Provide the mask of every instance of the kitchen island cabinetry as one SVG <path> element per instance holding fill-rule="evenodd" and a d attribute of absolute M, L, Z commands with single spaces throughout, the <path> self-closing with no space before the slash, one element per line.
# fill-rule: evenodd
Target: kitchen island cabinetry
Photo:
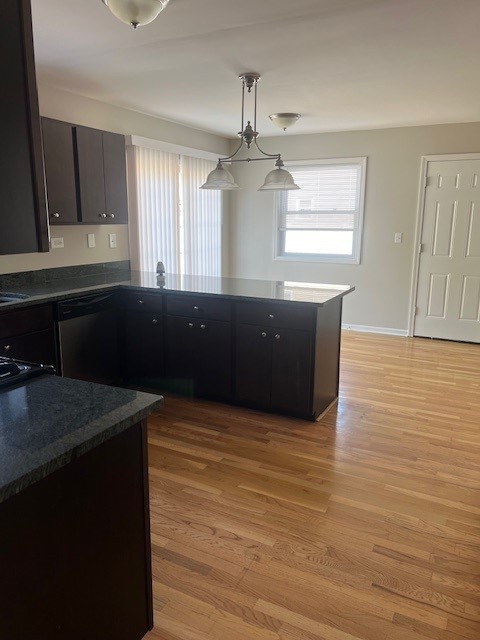
<path fill-rule="evenodd" d="M 217 296 L 171 295 L 166 295 L 165 338 L 166 372 L 166 381 L 171 389 L 203 397 L 229 401 L 232 395 L 232 327 L 231 323 L 232 305 L 230 301 Z"/>
<path fill-rule="evenodd" d="M 0 637 L 10 640 L 87 640 L 140 640 L 153 625 L 147 458 L 146 415 L 162 405 L 162 397 L 46 375 L 2 391 L 0 402 L 0 614 Z"/>

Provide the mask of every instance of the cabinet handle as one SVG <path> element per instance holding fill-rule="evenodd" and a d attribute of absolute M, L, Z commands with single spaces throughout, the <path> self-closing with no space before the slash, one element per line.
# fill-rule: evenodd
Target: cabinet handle
<path fill-rule="evenodd" d="M 267 333 L 266 332 L 262 332 L 261 334 L 262 338 L 266 338 L 267 337 Z"/>
<path fill-rule="evenodd" d="M 11 349 L 11 345 L 9 344 L 8 344 L 4 346 L 4 350 L 7 351 L 9 351 Z"/>
<path fill-rule="evenodd" d="M 99 214 L 99 217 L 105 219 L 107 218 L 107 214 L 105 213 L 101 213 L 103 214 Z"/>
<path fill-rule="evenodd" d="M 138 299 L 138 303 L 142 305 L 143 303 L 144 305 L 144 300 L 140 299 Z"/>
<path fill-rule="evenodd" d="M 280 334 L 275 334 L 275 339 L 278 340 L 282 337 L 281 336 Z"/>
<path fill-rule="evenodd" d="M 58 219 L 60 216 L 61 215 L 57 212 L 55 212 L 51 214 L 51 217 L 54 218 Z"/>
<path fill-rule="evenodd" d="M 188 325 L 189 328 L 193 328 L 194 326 L 195 325 L 191 322 L 189 322 Z"/>
<path fill-rule="evenodd" d="M 158 319 L 156 318 L 155 317 L 152 321 L 153 324 L 157 324 L 158 323 Z"/>
<path fill-rule="evenodd" d="M 268 318 L 273 320 L 275 316 L 273 314 L 269 314 Z"/>
<path fill-rule="evenodd" d="M 200 329 L 204 330 L 206 329 L 206 325 L 205 324 L 201 324 L 200 327 Z"/>
<path fill-rule="evenodd" d="M 111 217 L 109 218 L 113 219 L 115 218 L 115 214 L 111 214 L 107 217 Z"/>
<path fill-rule="evenodd" d="M 200 309 L 199 307 L 195 305 L 193 308 L 195 311 L 199 311 Z"/>

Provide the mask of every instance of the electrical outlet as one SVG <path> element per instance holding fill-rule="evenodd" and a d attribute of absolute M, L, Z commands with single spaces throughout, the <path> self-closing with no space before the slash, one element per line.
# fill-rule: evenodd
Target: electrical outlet
<path fill-rule="evenodd" d="M 51 238 L 51 248 L 54 249 L 64 248 L 64 238 L 62 237 L 58 237 L 56 238 Z"/>
<path fill-rule="evenodd" d="M 116 248 L 117 246 L 117 238 L 115 233 L 110 233 L 109 236 L 109 248 L 112 249 Z"/>
<path fill-rule="evenodd" d="M 87 242 L 88 248 L 95 248 L 96 244 L 95 238 L 95 234 L 94 233 L 90 233 L 88 234 L 87 235 Z"/>
<path fill-rule="evenodd" d="M 394 238 L 394 243 L 402 243 L 403 239 L 403 233 L 395 233 Z"/>

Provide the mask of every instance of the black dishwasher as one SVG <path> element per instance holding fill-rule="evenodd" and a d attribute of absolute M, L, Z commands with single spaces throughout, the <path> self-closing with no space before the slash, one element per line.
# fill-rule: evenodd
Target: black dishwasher
<path fill-rule="evenodd" d="M 61 374 L 66 377 L 106 384 L 115 384 L 121 381 L 118 338 L 117 301 L 116 293 L 90 295 L 61 302 L 57 304 L 57 316 L 59 331 L 60 359 Z"/>

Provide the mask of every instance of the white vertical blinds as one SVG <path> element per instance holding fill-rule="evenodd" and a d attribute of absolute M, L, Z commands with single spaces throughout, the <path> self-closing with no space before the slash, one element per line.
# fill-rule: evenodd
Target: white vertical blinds
<path fill-rule="evenodd" d="M 214 276 L 221 276 L 221 192 L 200 189 L 207 175 L 216 167 L 214 162 L 204 159 L 181 156 L 181 214 L 184 231 L 183 235 L 182 268 L 183 273 L 199 275 Z"/>
<path fill-rule="evenodd" d="M 155 271 L 157 262 L 162 259 L 168 272 L 173 273 L 199 275 L 221 275 L 221 227 L 222 205 L 220 193 L 198 190 L 206 176 L 215 166 L 214 162 L 175 154 L 156 149 L 135 146 L 130 148 L 128 158 L 131 212 L 131 260 L 133 268 L 144 271 Z"/>

